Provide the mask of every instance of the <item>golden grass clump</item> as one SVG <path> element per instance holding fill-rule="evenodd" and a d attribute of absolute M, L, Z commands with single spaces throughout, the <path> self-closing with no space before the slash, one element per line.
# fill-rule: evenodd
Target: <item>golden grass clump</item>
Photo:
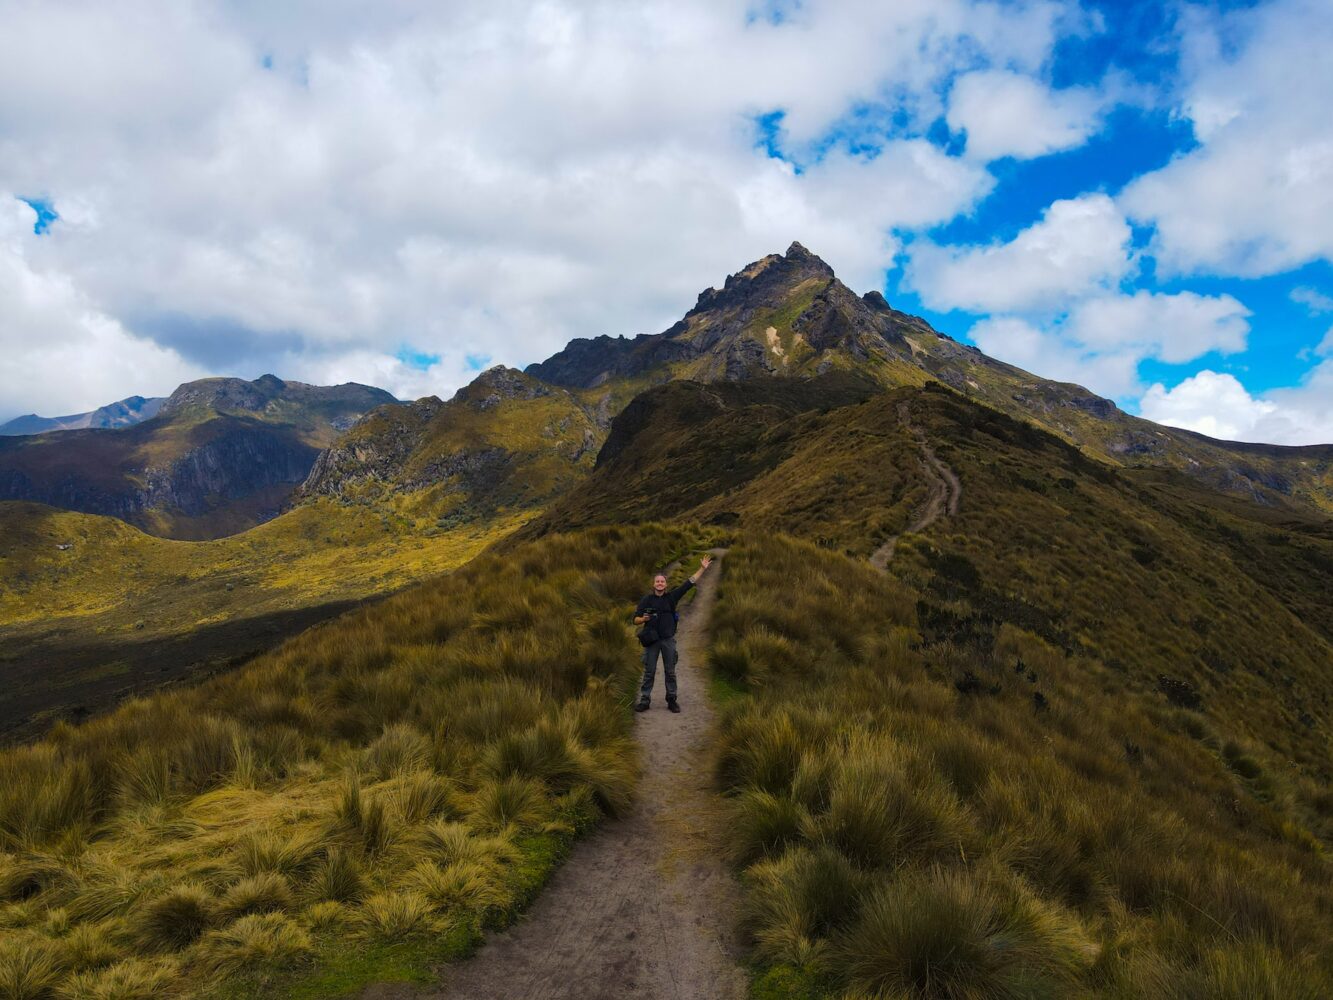
<path fill-rule="evenodd" d="M 874 995 L 892 995 L 924 1000 L 1007 1000 L 1014 997 L 1057 997 L 1070 994 L 1091 962 L 1095 950 L 1072 919 L 1049 908 L 1020 886 L 967 869 L 935 869 L 905 871 L 872 891 L 837 949 L 838 963 L 852 987 Z"/>
<path fill-rule="evenodd" d="M 60 997 L 64 1000 L 152 1000 L 173 995 L 179 980 L 179 971 L 176 966 L 162 959 L 128 959 L 98 970 L 76 974 L 70 977 L 61 988 Z"/>
<path fill-rule="evenodd" d="M 310 953 L 314 949 L 309 933 L 284 914 L 272 912 L 245 916 L 222 928 L 209 932 L 200 942 L 195 961 L 211 975 L 282 965 Z"/>
<path fill-rule="evenodd" d="M 202 885 L 185 882 L 176 885 L 137 908 L 134 916 L 141 942 L 146 949 L 172 951 L 181 949 L 191 944 L 204 933 L 218 924 L 220 915 L 218 902 L 211 892 Z"/>
<path fill-rule="evenodd" d="M 135 701 L 80 726 L 61 725 L 42 743 L 0 752 L 0 995 L 112 997 L 261 989 L 274 997 L 311 968 L 310 955 L 346 962 L 351 938 L 418 942 L 422 968 L 431 963 L 443 931 L 457 949 L 483 928 L 504 921 L 533 893 L 573 836 L 600 816 L 625 809 L 637 774 L 629 705 L 638 663 L 626 609 L 604 584 L 664 564 L 692 544 L 682 530 L 649 526 L 554 535 L 480 558 L 461 570 L 308 631 L 241 669 Z"/>
<path fill-rule="evenodd" d="M 1311 844 L 1307 802 L 1292 788 L 1280 796 L 1256 743 L 1222 735 L 1217 720 L 1169 704 L 1158 685 L 1138 689 L 1096 656 L 1066 650 L 973 606 L 979 578 L 962 558 L 944 563 L 955 590 L 905 601 L 909 588 L 844 555 L 772 533 L 733 545 L 716 620 L 712 667 L 728 696 L 720 715 L 714 774 L 728 807 L 727 850 L 746 886 L 745 924 L 765 982 L 799 994 L 925 1000 L 1085 996 L 1211 998 L 1333 995 L 1333 958 L 1327 918 L 1333 911 L 1333 875 L 1323 844 Z"/>

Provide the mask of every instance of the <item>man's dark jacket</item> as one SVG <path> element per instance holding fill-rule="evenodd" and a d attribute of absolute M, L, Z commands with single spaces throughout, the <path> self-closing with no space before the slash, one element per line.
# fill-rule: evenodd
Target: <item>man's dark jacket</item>
<path fill-rule="evenodd" d="M 689 589 L 694 586 L 693 581 L 687 579 L 685 583 L 659 596 L 651 592 L 639 601 L 635 614 L 637 618 L 651 611 L 658 612 L 652 621 L 659 639 L 673 638 L 676 633 L 676 624 L 675 609 L 677 604 Z"/>

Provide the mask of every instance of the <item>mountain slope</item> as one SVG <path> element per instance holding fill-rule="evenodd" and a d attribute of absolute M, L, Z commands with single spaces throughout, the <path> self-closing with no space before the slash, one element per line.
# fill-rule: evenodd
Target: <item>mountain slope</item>
<path fill-rule="evenodd" d="M 70 510 L 118 517 L 155 534 L 178 538 L 210 538 L 233 533 L 272 517 L 309 472 L 321 450 L 367 411 L 394 400 L 387 392 L 365 386 L 316 387 L 266 376 L 252 382 L 236 379 L 208 379 L 182 385 L 164 402 L 155 418 L 125 428 L 80 430 L 0 439 L 0 499 L 34 501 Z"/>
<path fill-rule="evenodd" d="M 1055 436 L 938 386 L 826 397 L 822 412 L 801 399 L 800 384 L 780 381 L 725 387 L 680 382 L 651 390 L 616 420 L 593 475 L 521 532 L 525 538 L 580 525 L 675 518 L 795 534 L 864 559 L 911 523 L 931 490 L 922 441 L 962 480 L 959 513 L 899 542 L 892 571 L 922 589 L 922 624 L 954 638 L 991 635 L 1007 622 L 1072 653 L 1097 657 L 1147 690 L 1191 690 L 1239 732 L 1324 782 L 1333 779 L 1327 739 L 1333 723 L 1333 528 L 1324 516 L 1280 513 L 1209 491 L 1186 478 L 1127 471 L 1089 457 Z M 960 618 L 950 602 L 970 601 L 976 618 Z"/>
<path fill-rule="evenodd" d="M 341 437 L 336 444 L 320 455 L 296 498 L 334 497 L 349 501 L 394 503 L 399 508 L 437 516 L 443 525 L 482 520 L 501 512 L 534 508 L 562 493 L 590 469 L 603 434 L 593 414 L 575 394 L 511 369 L 496 367 L 483 373 L 446 403 L 432 396 L 404 407 L 380 408 Z"/>
<path fill-rule="evenodd" d="M 132 396 L 85 413 L 49 418 L 31 414 L 18 417 L 0 425 L 0 436 L 14 436 L 36 434 L 54 431 L 96 428 L 116 428 L 132 425 L 154 417 L 165 401 L 166 397 L 150 397 Z"/>
<path fill-rule="evenodd" d="M 932 378 L 1015 417 L 1034 423 L 1100 458 L 1122 466 L 1176 469 L 1217 488 L 1268 504 L 1333 511 L 1333 444 L 1298 448 L 1218 441 L 1134 417 L 1080 386 L 1046 380 L 989 357 L 932 329 L 924 320 L 893 309 L 877 291 L 858 297 L 838 280 L 828 265 L 796 242 L 784 255 L 770 255 L 729 277 L 721 289 L 707 289 L 683 319 L 661 334 L 575 340 L 551 358 L 527 368 L 527 373 L 565 387 L 609 392 L 627 380 L 643 387 L 673 378 L 709 382 L 775 375 L 805 376 L 835 370 L 857 370 L 887 385 L 920 385 Z"/>

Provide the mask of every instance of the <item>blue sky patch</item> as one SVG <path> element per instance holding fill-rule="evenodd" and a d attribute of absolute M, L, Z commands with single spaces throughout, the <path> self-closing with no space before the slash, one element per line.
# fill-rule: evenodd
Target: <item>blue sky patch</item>
<path fill-rule="evenodd" d="M 43 235 L 49 231 L 51 223 L 59 219 L 59 214 L 56 210 L 52 201 L 48 198 L 19 198 L 38 214 L 33 227 L 33 232 L 38 235 Z"/>
<path fill-rule="evenodd" d="M 442 355 L 425 352 L 405 345 L 394 355 L 397 359 L 409 368 L 419 371 L 425 371 L 440 363 Z"/>

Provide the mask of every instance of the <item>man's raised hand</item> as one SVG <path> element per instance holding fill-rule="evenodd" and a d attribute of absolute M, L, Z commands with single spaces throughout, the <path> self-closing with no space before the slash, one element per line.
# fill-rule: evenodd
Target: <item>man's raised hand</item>
<path fill-rule="evenodd" d="M 711 563 L 712 557 L 709 555 L 702 556 L 700 568 L 701 572 L 707 569 Z"/>

